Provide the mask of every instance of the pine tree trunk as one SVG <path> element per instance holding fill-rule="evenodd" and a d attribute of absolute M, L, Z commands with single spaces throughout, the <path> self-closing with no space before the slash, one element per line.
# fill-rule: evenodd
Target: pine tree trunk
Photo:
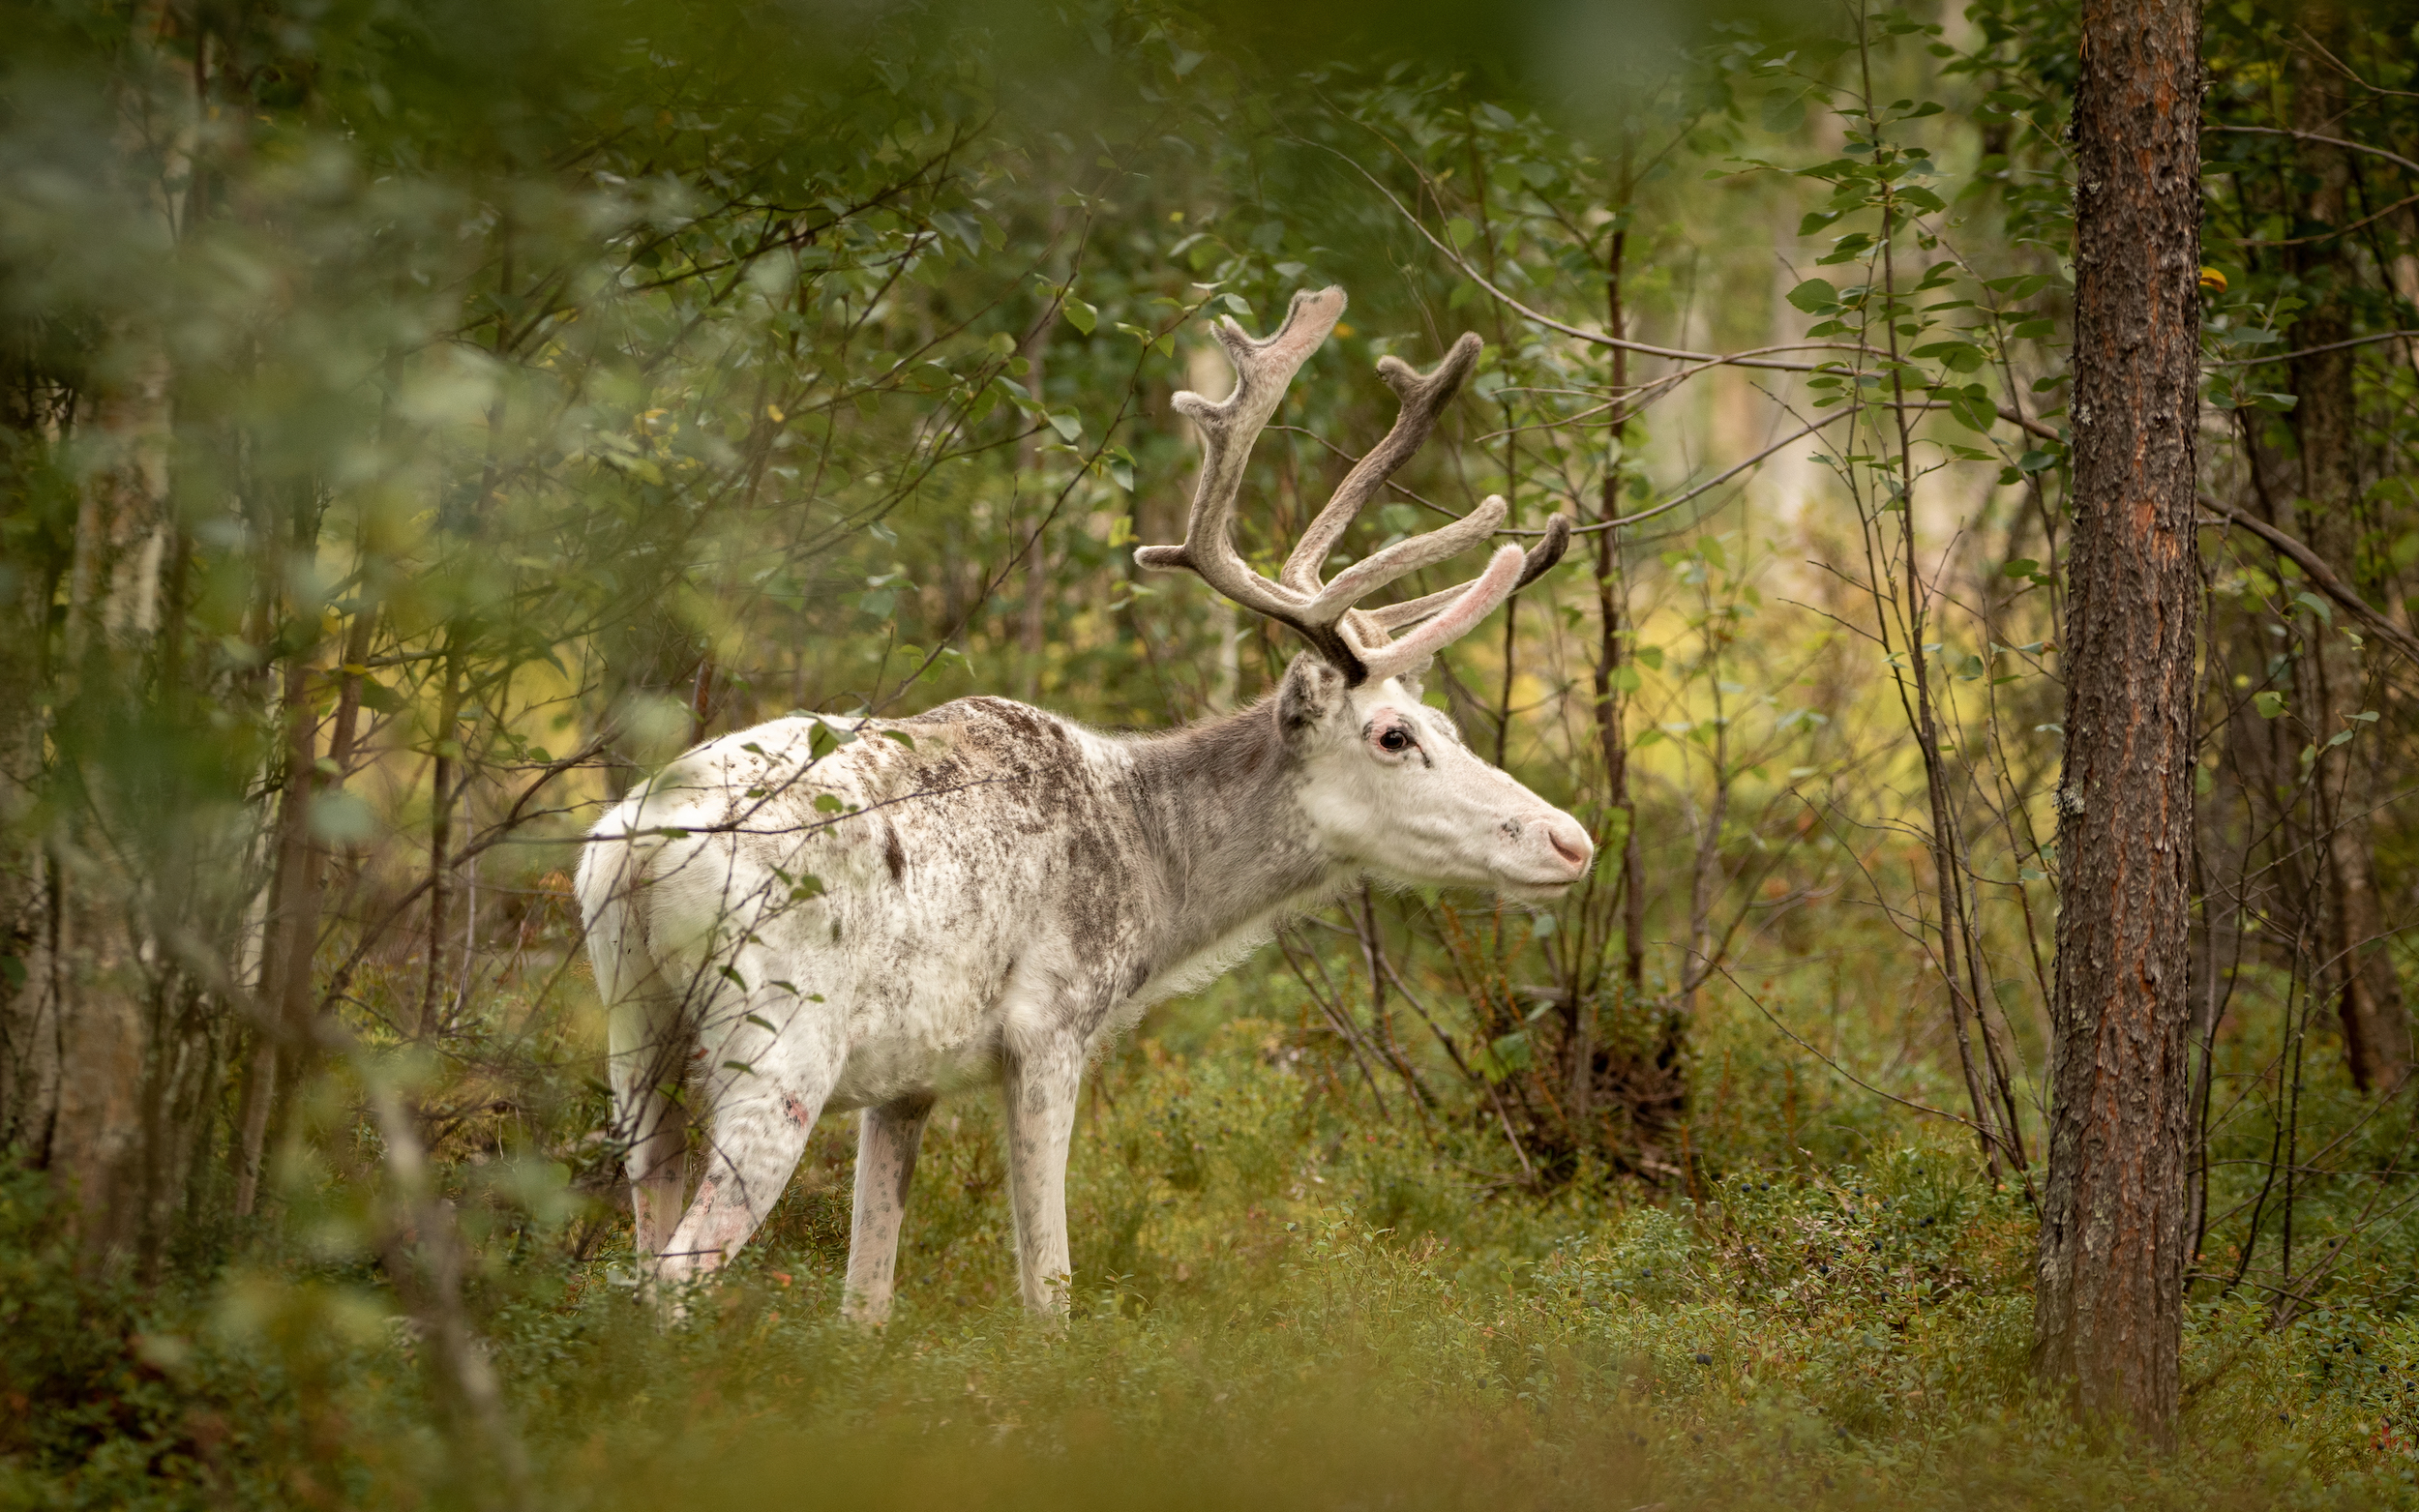
<path fill-rule="evenodd" d="M 2064 768 L 2057 798 L 2061 868 L 2049 1152 L 2038 1269 L 2034 1364 L 2093 1424 L 2128 1425 L 2153 1442 L 2171 1444 L 2179 1393 L 2182 1282 L 2189 1241 L 2189 885 L 2194 815 L 2195 656 L 2200 607 L 2195 518 L 2198 307 L 2199 13 L 2196 0 L 2086 0 L 2075 117 L 2076 182 L 2074 492 Z"/>

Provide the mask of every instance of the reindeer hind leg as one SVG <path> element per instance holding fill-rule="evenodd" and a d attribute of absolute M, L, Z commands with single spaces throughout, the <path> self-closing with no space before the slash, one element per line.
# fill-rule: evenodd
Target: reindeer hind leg
<path fill-rule="evenodd" d="M 689 1040 L 677 1005 L 661 993 L 642 988 L 613 1006 L 609 1021 L 609 1073 L 614 1107 L 612 1133 L 624 1148 L 624 1166 L 632 1190 L 635 1251 L 642 1281 L 651 1283 L 682 1209 L 687 1116 L 679 1098 Z"/>
<path fill-rule="evenodd" d="M 662 1275 L 670 1285 L 720 1269 L 768 1217 L 794 1171 L 821 1108 L 838 1082 L 846 1054 L 838 1016 L 816 1004 L 812 1009 L 785 987 L 768 987 L 736 1001 L 721 1032 L 705 1035 L 706 1168 L 697 1192 L 663 1250 Z M 757 981 L 764 978 L 743 963 L 741 970 Z M 757 1026 L 776 1025 L 769 1035 Z"/>

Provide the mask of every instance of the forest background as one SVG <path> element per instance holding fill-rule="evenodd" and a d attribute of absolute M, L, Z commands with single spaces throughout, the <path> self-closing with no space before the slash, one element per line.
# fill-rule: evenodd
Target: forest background
<path fill-rule="evenodd" d="M 2409 977 L 2419 837 L 2393 805 L 2416 773 L 2419 32 L 2397 7 L 2212 5 L 2206 15 L 2201 707 L 2193 948 L 2195 1252 L 2187 1289 L 2183 1455 L 2151 1458 L 2075 1427 L 2026 1368 L 2046 1083 L 2065 582 L 2074 8 L 2034 0 L 1920 9 L 1079 7 L 51 3 L 0 10 L 0 1496 L 12 1504 L 626 1504 L 702 1496 L 1306 1504 L 2342 1503 L 2413 1499 L 2419 1442 Z M 1390 415 L 1370 367 L 1478 331 L 1490 344 L 1472 388 L 1349 551 L 1506 493 L 1514 534 L 1572 517 L 1571 561 L 1441 663 L 1435 693 L 1478 747 L 1591 825 L 1602 862 L 1554 909 L 1371 890 L 1297 926 L 1210 992 L 1159 1011 L 1096 1068 L 1071 1172 L 1077 1316 L 1061 1334 L 1017 1316 L 990 1104 L 945 1105 L 909 1219 L 900 1317 L 876 1337 L 835 1323 L 851 1132 L 835 1119 L 748 1257 L 672 1331 L 637 1303 L 594 998 L 566 876 L 599 806 L 693 741 L 800 708 L 849 719 L 1004 692 L 1107 726 L 1163 727 L 1255 697 L 1295 648 L 1189 579 L 1138 577 L 1130 548 L 1178 538 L 1196 449 L 1168 396 L 1226 387 L 1207 320 L 1270 326 L 1292 289 L 1332 282 L 1354 301 L 1258 453 L 1244 548 L 1274 555 Z"/>

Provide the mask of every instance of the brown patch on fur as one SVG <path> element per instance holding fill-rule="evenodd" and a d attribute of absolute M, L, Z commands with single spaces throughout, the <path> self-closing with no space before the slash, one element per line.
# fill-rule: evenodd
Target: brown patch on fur
<path fill-rule="evenodd" d="M 896 828 L 886 817 L 882 822 L 885 843 L 884 860 L 892 881 L 903 884 L 907 865 L 907 855 Z"/>

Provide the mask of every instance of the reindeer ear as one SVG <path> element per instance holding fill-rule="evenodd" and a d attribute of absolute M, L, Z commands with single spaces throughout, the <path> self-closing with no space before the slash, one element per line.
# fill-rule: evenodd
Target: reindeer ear
<path fill-rule="evenodd" d="M 1279 727 L 1290 735 L 1306 730 L 1324 722 L 1345 694 L 1347 686 L 1344 674 L 1316 653 L 1304 653 L 1295 656 L 1282 680 L 1277 700 Z"/>

